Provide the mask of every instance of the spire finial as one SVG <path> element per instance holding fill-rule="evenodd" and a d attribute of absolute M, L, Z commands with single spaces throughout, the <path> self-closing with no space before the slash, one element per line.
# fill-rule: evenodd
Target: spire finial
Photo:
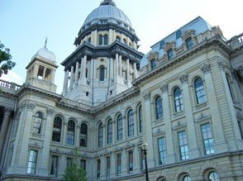
<path fill-rule="evenodd" d="M 44 48 L 47 48 L 48 38 L 46 37 L 44 45 Z"/>
<path fill-rule="evenodd" d="M 115 2 L 114 4 L 113 0 L 103 0 L 100 5 L 110 5 L 115 6 Z"/>

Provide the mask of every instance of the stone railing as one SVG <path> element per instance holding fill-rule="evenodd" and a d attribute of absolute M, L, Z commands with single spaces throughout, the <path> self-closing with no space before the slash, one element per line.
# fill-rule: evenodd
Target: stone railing
<path fill-rule="evenodd" d="M 3 80 L 0 80 L 0 91 L 11 93 L 15 93 L 22 87 L 20 86 L 15 83 L 8 82 Z"/>
<path fill-rule="evenodd" d="M 239 34 L 241 35 L 235 36 L 228 41 L 227 44 L 233 49 L 239 48 L 239 47 L 243 46 L 243 33 Z"/>

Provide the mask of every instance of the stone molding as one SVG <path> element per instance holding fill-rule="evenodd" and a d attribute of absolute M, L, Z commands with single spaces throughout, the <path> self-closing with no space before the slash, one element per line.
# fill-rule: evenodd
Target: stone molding
<path fill-rule="evenodd" d="M 211 65 L 206 63 L 202 65 L 200 69 L 201 69 L 201 71 L 205 74 L 210 72 L 211 70 Z"/>

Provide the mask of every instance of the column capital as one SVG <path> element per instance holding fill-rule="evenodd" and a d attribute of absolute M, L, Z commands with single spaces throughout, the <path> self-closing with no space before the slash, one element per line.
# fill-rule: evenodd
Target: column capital
<path fill-rule="evenodd" d="M 163 92 L 161 93 L 164 93 L 168 92 L 168 84 L 166 84 L 164 85 L 159 89 Z"/>
<path fill-rule="evenodd" d="M 151 96 L 151 93 L 145 93 L 143 96 L 145 100 L 150 100 Z"/>
<path fill-rule="evenodd" d="M 187 83 L 188 83 L 188 74 L 184 74 L 179 77 L 181 78 L 179 78 L 182 84 Z"/>
<path fill-rule="evenodd" d="M 48 116 L 52 116 L 54 114 L 54 110 L 53 109 L 49 109 L 48 107 L 47 112 L 47 114 Z"/>
<path fill-rule="evenodd" d="M 219 62 L 217 63 L 219 68 L 223 71 L 225 72 L 226 70 L 226 66 L 224 62 Z"/>
<path fill-rule="evenodd" d="M 211 65 L 206 63 L 202 65 L 200 69 L 201 69 L 201 71 L 205 74 L 210 72 L 211 70 Z"/>
<path fill-rule="evenodd" d="M 23 106 L 27 108 L 26 109 L 33 111 L 35 107 L 35 104 L 29 103 L 31 104 L 27 104 Z"/>

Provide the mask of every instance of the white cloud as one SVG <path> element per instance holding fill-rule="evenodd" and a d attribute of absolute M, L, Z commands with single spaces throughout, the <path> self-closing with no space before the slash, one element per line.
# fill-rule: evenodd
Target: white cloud
<path fill-rule="evenodd" d="M 14 72 L 10 70 L 7 75 L 3 74 L 1 78 L 1 79 L 9 82 L 13 82 L 20 85 L 23 84 L 23 80 L 21 76 Z"/>

